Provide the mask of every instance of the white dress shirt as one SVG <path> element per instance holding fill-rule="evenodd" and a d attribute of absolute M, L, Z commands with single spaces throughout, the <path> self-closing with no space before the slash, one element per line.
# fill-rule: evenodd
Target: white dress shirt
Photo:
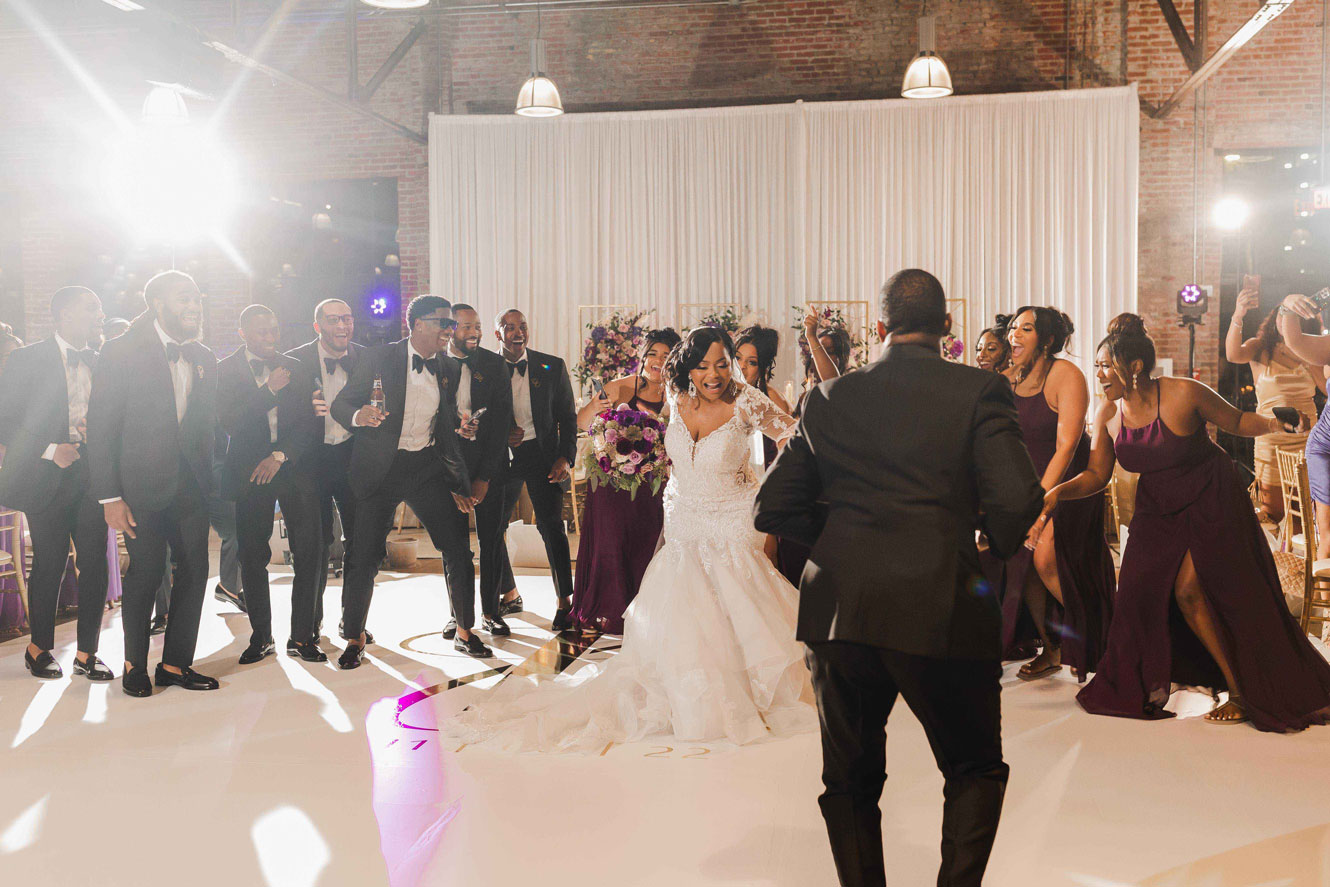
<path fill-rule="evenodd" d="M 513 407 L 513 423 L 523 429 L 523 444 L 536 438 L 531 399 L 530 380 L 532 365 L 528 355 L 525 351 L 521 359 L 527 363 L 525 374 L 517 372 L 516 362 L 507 361 L 511 375 L 511 384 Z"/>
<path fill-rule="evenodd" d="M 193 366 L 183 355 L 173 363 L 168 362 L 168 366 L 172 379 L 175 401 L 177 422 L 182 423 L 186 411 L 193 375 Z M 159 321 L 154 321 L 154 326 L 165 351 L 167 344 L 174 343 L 183 348 L 184 343 L 176 342 L 162 327 Z"/>
<path fill-rule="evenodd" d="M 412 366 L 414 357 L 421 356 L 409 343 L 406 354 L 407 368 L 407 382 L 401 432 L 399 440 L 399 449 L 415 452 L 425 449 L 430 442 L 440 402 L 440 390 L 437 376 L 426 370 L 415 372 Z"/>
<path fill-rule="evenodd" d="M 341 359 L 336 355 L 326 352 L 321 341 L 317 347 L 319 358 L 319 369 L 325 403 L 331 404 L 344 387 L 348 380 L 347 372 L 340 363 L 336 365 L 332 373 L 327 372 L 325 359 Z M 329 414 L 325 419 L 324 443 L 330 445 L 339 445 L 348 439 L 352 434 Z"/>
<path fill-rule="evenodd" d="M 471 411 L 471 394 L 472 374 L 469 365 L 461 362 L 461 372 L 457 391 L 455 395 L 458 417 L 463 420 L 469 419 Z M 450 340 L 449 347 L 449 354 L 460 362 L 465 358 Z"/>
<path fill-rule="evenodd" d="M 278 417 L 277 405 L 266 412 L 270 435 L 270 443 L 276 443 L 277 439 Z M 257 387 L 262 387 L 266 385 L 270 376 L 270 371 L 265 362 L 262 366 L 259 375 L 254 377 Z M 244 356 L 252 374 L 252 361 L 263 361 L 258 356 L 253 354 L 246 346 Z"/>
<path fill-rule="evenodd" d="M 70 443 L 79 443 L 82 439 L 82 435 L 78 429 L 86 418 L 89 397 L 91 389 L 91 369 L 81 361 L 71 367 L 68 357 L 68 351 L 83 351 L 71 345 L 56 333 L 54 337 L 64 369 L 68 409 L 68 438 Z M 53 442 L 45 449 L 42 458 L 53 461 L 56 449 L 59 444 Z"/>

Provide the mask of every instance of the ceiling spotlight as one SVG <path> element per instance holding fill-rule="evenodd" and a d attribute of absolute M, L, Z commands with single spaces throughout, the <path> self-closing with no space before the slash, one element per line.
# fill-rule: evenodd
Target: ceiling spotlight
<path fill-rule="evenodd" d="M 1242 159 L 1241 155 L 1236 153 L 1225 154 L 1223 159 L 1228 162 L 1236 162 Z"/>
<path fill-rule="evenodd" d="M 1299 155 L 1301 160 L 1306 160 L 1310 159 L 1310 155 L 1307 153 L 1303 153 Z"/>
<path fill-rule="evenodd" d="M 545 75 L 545 45 L 541 37 L 541 7 L 537 3 L 537 37 L 531 41 L 530 58 L 531 75 L 520 89 L 515 109 L 517 115 L 531 117 L 552 117 L 562 115 L 564 111 L 557 87 L 552 80 Z"/>
<path fill-rule="evenodd" d="M 188 123 L 189 119 L 188 110 L 183 98 L 178 91 L 170 87 L 158 84 L 154 86 L 145 99 L 141 112 L 141 121 L 147 126 L 180 126 Z"/>
<path fill-rule="evenodd" d="M 1298 185 L 1300 189 L 1306 189 L 1310 187 L 1310 182 L 1302 182 Z"/>
<path fill-rule="evenodd" d="M 1216 227 L 1228 231 L 1234 231 L 1242 227 L 1249 215 L 1249 205 L 1239 197 L 1229 196 L 1221 199 L 1216 203 L 1212 212 L 1212 220 Z"/>
<path fill-rule="evenodd" d="M 431 0 L 360 0 L 366 5 L 375 8 L 393 10 L 414 9 L 424 7 L 428 5 Z"/>
<path fill-rule="evenodd" d="M 1294 165 L 1290 162 L 1286 162 L 1285 164 L 1284 162 L 1284 168 L 1287 169 L 1292 169 Z"/>
<path fill-rule="evenodd" d="M 907 69 L 902 86 L 902 97 L 914 99 L 938 98 L 951 95 L 954 87 L 946 63 L 935 53 L 935 16 L 925 15 L 918 20 L 920 50 Z"/>
<path fill-rule="evenodd" d="M 1283 248 L 1284 251 L 1291 251 L 1293 250 L 1293 246 L 1291 245 L 1286 244 Z"/>

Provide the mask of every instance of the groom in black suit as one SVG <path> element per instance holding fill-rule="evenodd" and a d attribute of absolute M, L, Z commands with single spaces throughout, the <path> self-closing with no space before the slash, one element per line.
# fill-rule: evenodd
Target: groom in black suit
<path fill-rule="evenodd" d="M 98 681 L 111 681 L 113 674 L 96 656 L 108 580 L 107 529 L 99 503 L 90 495 L 86 439 L 86 418 L 96 356 L 93 346 L 100 341 L 103 314 L 99 297 L 89 289 L 75 286 L 60 288 L 51 298 L 50 308 L 56 331 L 51 338 L 12 352 L 0 381 L 0 445 L 7 448 L 0 472 L 0 503 L 26 513 L 33 553 L 29 606 L 32 639 L 25 653 L 25 667 L 39 679 L 61 678 L 63 672 L 52 656 L 58 599 L 72 539 L 76 550 L 79 594 L 77 652 L 72 671 Z"/>
<path fill-rule="evenodd" d="M 192 690 L 216 690 L 220 683 L 191 669 L 209 572 L 207 497 L 212 485 L 212 463 L 216 414 L 216 359 L 210 350 L 195 340 L 201 331 L 202 295 L 192 277 L 179 271 L 165 271 L 150 279 L 143 288 L 147 309 L 123 336 L 106 343 L 94 369 L 87 422 L 93 495 L 102 503 L 107 525 L 124 534 L 131 564 L 123 582 L 122 617 L 125 639 L 124 693 L 138 697 L 150 696 L 153 689 L 146 670 L 149 647 L 149 629 L 156 592 L 166 568 L 168 543 L 176 566 L 162 660 L 154 677 L 158 687 L 176 685 Z"/>
<path fill-rule="evenodd" d="M 757 495 L 755 528 L 813 547 L 802 577 L 797 637 L 806 644 L 822 727 L 825 789 L 820 802 L 842 886 L 885 885 L 879 803 L 885 776 L 885 725 L 893 706 L 901 696 L 922 723 L 945 781 L 940 886 L 979 886 L 991 850 L 1008 776 L 1000 737 L 1000 609 L 977 561 L 976 530 L 983 529 L 997 558 L 1014 555 L 1042 507 L 1043 492 L 1021 436 L 1011 391 L 1005 377 L 942 360 L 939 345 L 951 324 L 941 284 L 929 273 L 914 268 L 894 275 L 883 288 L 878 328 L 888 347 L 876 363 L 811 390 L 796 434 L 778 457 Z"/>

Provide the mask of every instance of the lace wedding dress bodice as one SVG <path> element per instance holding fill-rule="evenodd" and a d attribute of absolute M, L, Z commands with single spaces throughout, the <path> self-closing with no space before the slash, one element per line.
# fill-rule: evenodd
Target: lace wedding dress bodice
<path fill-rule="evenodd" d="M 666 543 L 736 543 L 761 547 L 763 537 L 753 528 L 752 507 L 760 477 L 752 464 L 752 434 L 757 431 L 779 442 L 792 435 L 797 423 L 757 389 L 740 383 L 732 418 L 696 442 L 680 415 L 678 395 L 670 395 L 670 421 L 664 439 L 672 463 L 671 474 L 663 495 Z"/>
<path fill-rule="evenodd" d="M 664 494 L 664 543 L 645 572 L 638 595 L 626 612 L 622 650 L 601 668 L 597 663 L 553 679 L 509 674 L 481 700 L 442 725 L 444 734 L 469 745 L 482 744 L 515 751 L 602 753 L 608 745 L 667 733 L 686 741 L 726 740 L 738 744 L 815 729 L 817 722 L 802 646 L 794 639 L 798 594 L 762 553 L 763 537 L 753 529 L 751 513 L 759 478 L 750 464 L 751 436 L 756 430 L 779 440 L 792 434 L 796 423 L 756 390 L 740 383 L 732 418 L 695 443 L 678 411 L 678 397 L 671 397 L 671 419 L 664 442 L 674 466 Z"/>

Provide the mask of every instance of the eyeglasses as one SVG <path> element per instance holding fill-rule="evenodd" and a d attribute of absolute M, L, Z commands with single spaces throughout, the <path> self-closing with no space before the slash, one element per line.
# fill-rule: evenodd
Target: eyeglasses
<path fill-rule="evenodd" d="M 353 314 L 347 314 L 345 315 L 324 315 L 323 321 L 329 324 L 349 324 L 353 322 Z"/>

